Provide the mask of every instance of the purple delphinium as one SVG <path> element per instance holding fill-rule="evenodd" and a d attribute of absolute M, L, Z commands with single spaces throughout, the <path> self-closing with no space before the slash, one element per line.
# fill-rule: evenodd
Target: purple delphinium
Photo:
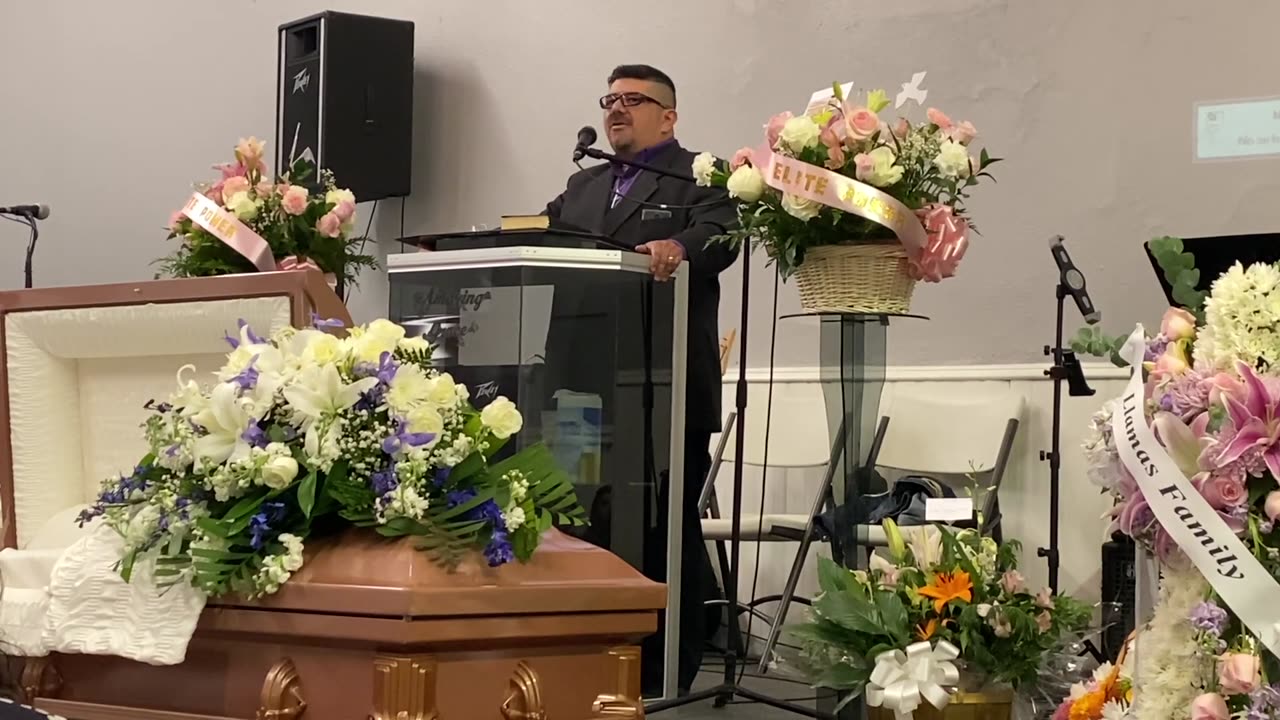
<path fill-rule="evenodd" d="M 433 484 L 438 488 L 443 488 L 446 484 L 450 475 L 450 469 L 446 467 L 443 467 L 436 470 L 433 480 Z"/>
<path fill-rule="evenodd" d="M 395 466 L 391 465 L 384 469 L 373 473 L 371 477 L 372 486 L 375 493 L 380 497 L 382 497 L 392 492 L 398 485 L 398 480 L 395 471 Z"/>
<path fill-rule="evenodd" d="M 244 332 L 249 342 L 256 345 L 266 343 L 265 339 L 255 334 L 248 326 L 247 320 L 242 319 L 237 320 L 237 327 L 243 332 Z"/>
<path fill-rule="evenodd" d="M 399 363 L 395 361 L 391 352 L 383 352 L 380 357 L 376 373 L 375 373 L 380 382 L 384 385 L 389 385 L 394 378 L 399 367 Z"/>
<path fill-rule="evenodd" d="M 1191 624 L 1199 631 L 1209 633 L 1219 638 L 1226 629 L 1229 619 L 1227 612 L 1215 603 L 1210 601 L 1198 603 L 1191 611 L 1189 617 Z"/>
<path fill-rule="evenodd" d="M 1274 684 L 1262 686 L 1250 693 L 1250 706 L 1245 716 L 1249 720 L 1270 720 L 1280 714 L 1280 685 Z"/>
<path fill-rule="evenodd" d="M 267 533 L 271 531 L 273 525 L 283 519 L 285 514 L 285 505 L 280 502 L 267 502 L 260 506 L 260 511 L 251 518 L 249 528 L 252 535 L 250 545 L 255 550 L 260 550 L 265 543 Z"/>
<path fill-rule="evenodd" d="M 241 434 L 240 438 L 254 447 L 265 448 L 270 441 L 257 421 L 251 420 L 246 428 Z"/>
<path fill-rule="evenodd" d="M 429 444 L 437 437 L 432 433 L 417 433 L 409 432 L 407 422 L 401 418 L 397 423 L 395 434 L 384 438 L 381 445 L 383 452 L 389 455 L 393 455 L 407 447 L 418 447 Z"/>
<path fill-rule="evenodd" d="M 334 318 L 321 318 L 316 312 L 311 312 L 311 324 L 313 328 L 319 329 L 323 328 L 336 329 L 342 329 L 346 327 L 345 322 L 340 319 Z"/>
<path fill-rule="evenodd" d="M 254 367 L 259 356 L 255 355 L 241 372 L 229 381 L 237 385 L 242 391 L 252 389 L 257 385 L 259 378 L 259 371 Z"/>
<path fill-rule="evenodd" d="M 507 530 L 495 527 L 490 541 L 484 550 L 484 554 L 490 567 L 497 567 L 510 562 L 515 559 Z"/>

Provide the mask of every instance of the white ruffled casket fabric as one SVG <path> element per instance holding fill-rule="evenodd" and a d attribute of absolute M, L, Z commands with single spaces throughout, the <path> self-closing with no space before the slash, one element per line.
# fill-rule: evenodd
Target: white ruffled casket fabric
<path fill-rule="evenodd" d="M 289 325 L 291 313 L 287 297 L 271 297 L 216 301 L 10 313 L 5 326 L 18 548 L 0 551 L 0 638 L 20 654 L 37 657 L 52 652 L 116 655 L 156 665 L 180 664 L 205 602 L 202 594 L 183 584 L 162 592 L 154 586 L 147 563 L 135 569 L 133 583 L 125 584 L 117 572 L 122 539 L 99 522 L 78 529 L 74 518 L 95 499 L 102 479 L 130 470 L 147 451 L 140 426 L 149 413 L 143 406 L 150 399 L 164 400 L 176 387 L 176 373 L 184 364 L 193 364 L 202 379 L 225 362 L 225 333 L 235 334 L 237 320 L 244 319 L 261 335 Z"/>

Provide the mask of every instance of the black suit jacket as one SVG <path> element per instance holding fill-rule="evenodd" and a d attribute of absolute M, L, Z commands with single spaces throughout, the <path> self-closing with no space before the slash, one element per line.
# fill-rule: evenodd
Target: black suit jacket
<path fill-rule="evenodd" d="M 609 236 L 616 242 L 631 247 L 661 239 L 675 239 L 685 247 L 689 276 L 687 362 L 686 431 L 711 433 L 721 428 L 721 379 L 719 355 L 718 307 L 721 295 L 718 274 L 734 262 L 738 254 L 722 243 L 709 241 L 736 225 L 736 210 L 723 188 L 701 187 L 686 181 L 641 170 L 624 199 L 610 209 L 614 176 L 608 163 L 578 171 L 569 178 L 565 191 L 547 205 L 546 214 L 565 223 Z M 663 149 L 649 164 L 689 175 L 695 154 L 675 143 Z M 669 208 L 670 217 L 645 217 L 644 208 L 656 204 L 691 206 L 718 200 L 725 202 L 694 208 Z M 651 204 L 642 207 L 637 201 Z"/>

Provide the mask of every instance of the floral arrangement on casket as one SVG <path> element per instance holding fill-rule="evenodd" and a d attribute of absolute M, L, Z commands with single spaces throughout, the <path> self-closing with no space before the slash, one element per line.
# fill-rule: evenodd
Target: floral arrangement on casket
<path fill-rule="evenodd" d="M 765 127 L 765 144 L 758 148 L 743 147 L 725 170 L 707 153 L 694 160 L 694 177 L 699 184 L 722 186 L 738 201 L 739 225 L 723 239 L 735 246 L 763 247 L 784 278 L 796 276 L 805 311 L 907 312 L 915 280 L 936 282 L 953 275 L 966 249 L 971 226 L 963 202 L 997 160 L 984 149 L 975 156 L 971 145 L 978 132 L 970 121 L 955 122 L 939 109 L 929 108 L 924 123 L 902 116 L 890 122 L 880 117 L 890 102 L 884 90 L 873 90 L 860 97 L 845 97 L 845 88 L 836 83 L 829 101 L 812 103 L 806 113 L 795 117 L 787 111 L 772 118 Z M 912 97 L 919 105 L 928 92 L 918 88 L 923 72 L 897 96 L 898 109 Z"/>
<path fill-rule="evenodd" d="M 82 514 L 81 523 L 100 517 L 125 538 L 120 572 L 127 581 L 138 562 L 154 560 L 158 585 L 188 582 L 213 597 L 234 591 L 252 597 L 274 593 L 302 566 L 304 542 L 315 529 L 371 528 L 385 537 L 413 537 L 445 563 L 455 563 L 468 549 L 482 550 L 490 566 L 531 558 L 542 532 L 556 524 L 582 525 L 584 515 L 571 485 L 544 445 L 533 445 L 493 465 L 488 461 L 522 428 L 522 417 L 512 401 L 499 396 L 478 412 L 470 405 L 468 388 L 430 367 L 430 347 L 422 338 L 406 338 L 402 327 L 379 319 L 340 338 L 316 328 L 286 329 L 264 339 L 242 323 L 238 337 L 227 337 L 233 349 L 211 388 L 199 387 L 189 365 L 178 372 L 178 390 L 167 401 L 149 405 L 154 412 L 144 425 L 150 451 L 129 475 L 105 481 L 96 504 Z"/>
<path fill-rule="evenodd" d="M 340 288 L 352 287 L 361 269 L 377 267 L 375 258 L 360 252 L 364 238 L 353 235 L 356 199 L 351 191 L 338 188 L 331 172 L 322 171 L 316 184 L 310 184 L 315 165 L 301 158 L 293 161 L 287 173 L 273 181 L 263 158 L 265 143 L 252 137 L 240 140 L 235 148 L 235 162 L 213 166 L 222 176 L 214 183 L 201 183 L 182 209 L 173 212 L 169 222 L 169 239 L 180 238 L 182 246 L 158 262 L 162 276 L 197 277 L 274 270 L 314 268 L 330 276 L 330 282 Z"/>
<path fill-rule="evenodd" d="M 1207 298 L 1201 293 L 1183 293 L 1189 306 L 1169 308 L 1153 337 L 1134 332 L 1127 343 L 1109 344 L 1135 369 L 1126 395 L 1110 401 L 1095 415 L 1084 447 L 1090 478 L 1114 498 L 1113 527 L 1153 552 L 1161 565 L 1161 584 L 1152 619 L 1139 637 L 1134 716 L 1142 720 L 1176 717 L 1221 720 L 1231 717 L 1280 718 L 1280 662 L 1276 656 L 1276 579 L 1280 574 L 1280 341 L 1280 269 L 1270 264 L 1237 264 L 1213 282 Z"/>
<path fill-rule="evenodd" d="M 810 620 L 791 629 L 801 648 L 794 660 L 801 674 L 816 686 L 849 691 L 865 691 L 868 704 L 907 715 L 925 701 L 940 709 L 950 703 L 952 691 L 959 685 L 970 689 L 1017 686 L 1036 681 L 1042 659 L 1088 623 L 1092 609 L 1066 595 L 1053 595 L 1047 588 L 1033 594 L 1016 568 L 1017 542 L 998 543 L 971 530 L 952 531 L 934 526 L 900 528 L 886 520 L 889 559 L 873 554 L 869 571 L 850 571 L 825 558 L 819 561 L 820 596 L 813 603 Z M 1012 700 L 1006 690 L 1003 704 L 1007 713 Z"/>

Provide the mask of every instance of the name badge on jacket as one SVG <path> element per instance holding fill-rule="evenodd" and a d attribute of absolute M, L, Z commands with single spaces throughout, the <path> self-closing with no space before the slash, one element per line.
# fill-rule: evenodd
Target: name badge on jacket
<path fill-rule="evenodd" d="M 642 208 L 641 217 L 642 222 L 646 221 L 665 220 L 671 219 L 672 215 L 671 210 L 651 208 Z"/>

